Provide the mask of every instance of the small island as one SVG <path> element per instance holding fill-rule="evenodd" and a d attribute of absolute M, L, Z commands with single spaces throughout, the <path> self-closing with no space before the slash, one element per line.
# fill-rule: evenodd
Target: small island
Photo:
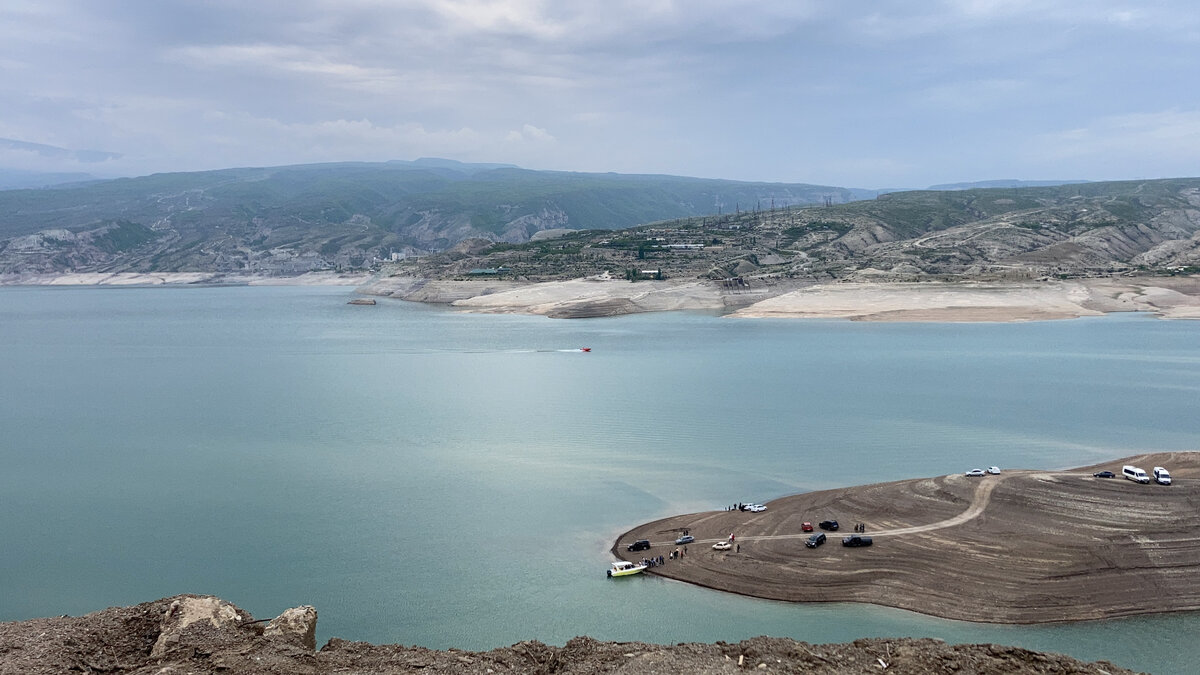
<path fill-rule="evenodd" d="M 968 476 L 963 473 L 798 494 L 769 502 L 765 511 L 724 510 L 675 516 L 635 527 L 617 540 L 611 552 L 626 561 L 671 553 L 685 530 L 695 538 L 684 556 L 648 569 L 648 573 L 742 595 L 793 602 L 861 602 L 900 608 L 945 618 L 981 622 L 1021 624 L 1074 621 L 1200 609 L 1200 451 L 1141 455 L 1063 471 L 1005 470 L 996 475 Z M 1122 465 L 1170 468 L 1172 485 L 1139 484 L 1121 477 Z M 804 523 L 816 524 L 835 519 L 841 526 L 822 547 L 806 548 Z M 842 547 L 840 538 L 852 535 L 860 522 L 873 547 Z M 641 538 L 652 541 L 651 551 L 628 551 L 626 546 Z M 736 541 L 733 550 L 714 550 L 713 544 L 731 540 Z M 1112 479 L 1092 475 L 1105 470 L 1116 473 Z"/>

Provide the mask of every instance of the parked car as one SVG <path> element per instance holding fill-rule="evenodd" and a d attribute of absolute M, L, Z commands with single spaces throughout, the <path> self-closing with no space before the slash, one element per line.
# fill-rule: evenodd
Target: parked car
<path fill-rule="evenodd" d="M 691 535 L 683 535 L 676 539 L 675 544 L 680 545 L 689 544 L 695 542 L 695 537 Z"/>
<path fill-rule="evenodd" d="M 985 471 L 982 469 L 974 469 L 966 472 L 965 471 L 965 475 L 969 477 L 982 477 L 986 475 Z"/>
<path fill-rule="evenodd" d="M 825 520 L 827 521 L 821 521 L 818 525 L 822 530 L 833 531 L 837 531 L 839 528 L 839 523 L 835 520 Z"/>
<path fill-rule="evenodd" d="M 760 504 L 751 504 L 748 509 L 749 511 L 754 512 L 763 512 L 767 510 L 767 506 Z"/>
<path fill-rule="evenodd" d="M 999 475 L 1001 472 L 1000 468 L 996 466 L 990 466 L 986 472 L 993 475 Z"/>
<path fill-rule="evenodd" d="M 805 541 L 805 545 L 810 548 L 815 548 L 826 542 L 826 535 L 822 532 L 820 533 L 816 533 L 812 535 Z"/>
<path fill-rule="evenodd" d="M 1115 478 L 1116 474 L 1114 472 L 1106 470 L 1102 470 L 1093 474 L 1094 477 L 1101 478 Z"/>
<path fill-rule="evenodd" d="M 858 547 L 871 546 L 873 542 L 871 537 L 857 535 L 853 535 L 848 537 L 843 538 L 842 543 L 844 547 Z"/>
<path fill-rule="evenodd" d="M 712 545 L 712 549 L 720 551 L 727 551 L 732 549 L 734 545 L 727 541 L 721 541 Z"/>
<path fill-rule="evenodd" d="M 1153 473 L 1156 483 L 1163 485 L 1171 485 L 1171 477 L 1168 471 L 1162 467 L 1153 467 Z"/>
<path fill-rule="evenodd" d="M 650 549 L 651 545 L 649 540 L 638 540 L 628 546 L 627 549 L 629 551 L 637 551 Z"/>
<path fill-rule="evenodd" d="M 1140 483 L 1145 484 L 1150 482 L 1150 478 L 1146 474 L 1143 469 L 1130 465 L 1125 465 L 1122 469 L 1122 473 L 1125 478 Z"/>
<path fill-rule="evenodd" d="M 802 532 L 811 532 L 814 530 L 813 526 L 811 522 L 806 521 L 802 523 Z"/>

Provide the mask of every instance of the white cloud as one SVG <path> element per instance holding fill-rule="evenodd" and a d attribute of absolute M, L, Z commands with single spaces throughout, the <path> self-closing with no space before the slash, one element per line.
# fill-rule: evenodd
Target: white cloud
<path fill-rule="evenodd" d="M 529 124 L 525 124 L 520 131 L 510 131 L 506 136 L 506 140 L 510 142 L 536 142 L 541 143 L 554 142 L 556 139 L 544 129 Z"/>
<path fill-rule="evenodd" d="M 226 165 L 447 156 L 464 160 L 517 162 L 534 168 L 645 171 L 760 179 L 791 179 L 866 185 L 951 183 L 950 172 L 1003 170 L 1004 177 L 1093 177 L 1102 156 L 1106 167 L 1136 160 L 1146 173 L 1165 174 L 1194 149 L 1193 110 L 1200 110 L 1200 13 L 1183 0 L 1136 4 L 1121 0 L 939 0 L 928 4 L 893 0 L 606 0 L 150 0 L 98 3 L 87 0 L 12 0 L 0 6 L 0 136 L 125 153 L 124 166 L 182 170 Z"/>
<path fill-rule="evenodd" d="M 1172 110 L 1124 114 L 1089 120 L 1086 125 L 1045 134 L 1036 138 L 1027 152 L 1034 160 L 1050 164 L 1090 165 L 1102 178 L 1190 176 L 1200 175 L 1200 109 Z"/>

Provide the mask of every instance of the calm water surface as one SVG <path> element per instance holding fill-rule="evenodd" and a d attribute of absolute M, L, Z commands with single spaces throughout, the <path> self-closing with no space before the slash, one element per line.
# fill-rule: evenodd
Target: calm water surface
<path fill-rule="evenodd" d="M 792 605 L 742 598 L 653 578 L 606 580 L 607 550 L 618 533 L 653 518 L 830 487 L 948 473 L 983 465 L 1058 469 L 1144 451 L 1200 449 L 1200 324 L 1127 315 L 1074 321 L 1000 325 L 874 324 L 833 321 L 735 320 L 684 312 L 577 321 L 469 314 L 398 302 L 349 307 L 347 288 L 0 288 L 0 621 L 85 612 L 186 592 L 216 594 L 266 618 L 299 603 L 318 607 L 320 642 L 330 637 L 483 650 L 531 638 L 559 645 L 576 635 L 657 642 L 734 640 L 765 634 L 823 643 L 867 636 L 934 636 L 953 642 L 998 642 L 1072 654 L 1156 672 L 1189 672 L 1200 656 L 1197 613 L 1042 627 L 991 626 L 939 620 L 897 610 L 855 605 Z"/>

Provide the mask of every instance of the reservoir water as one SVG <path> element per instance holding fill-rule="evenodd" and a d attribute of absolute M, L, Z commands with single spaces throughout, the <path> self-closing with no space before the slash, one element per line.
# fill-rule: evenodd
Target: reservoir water
<path fill-rule="evenodd" d="M 952 642 L 996 642 L 1110 661 L 1149 672 L 1189 672 L 1200 659 L 1200 613 L 1047 626 L 998 626 L 946 621 L 892 609 L 849 604 L 793 605 L 743 598 L 655 578 L 605 579 L 609 548 L 618 533 L 647 520 L 816 489 L 949 473 L 992 464 L 1013 468 L 1067 468 L 1145 451 L 1200 449 L 1200 325 L 1131 315 L 1026 324 L 889 324 L 788 320 L 739 320 L 685 312 L 562 322 L 538 317 L 469 314 L 388 300 L 372 307 L 346 305 L 353 293 L 343 288 L 0 288 L 0 620 L 80 613 L 187 592 L 219 595 L 264 618 L 301 603 L 319 609 L 318 643 L 332 637 L 443 648 L 487 649 L 530 639 L 561 645 L 575 635 L 666 643 L 785 636 L 812 642 L 846 641 L 865 636 L 932 636 Z"/>

